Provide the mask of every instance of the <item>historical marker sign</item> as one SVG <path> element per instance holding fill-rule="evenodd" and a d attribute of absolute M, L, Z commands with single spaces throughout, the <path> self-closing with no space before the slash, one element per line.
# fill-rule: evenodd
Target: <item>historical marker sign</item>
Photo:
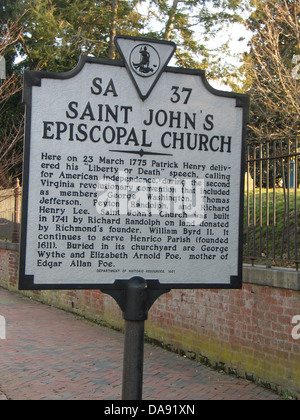
<path fill-rule="evenodd" d="M 248 116 L 249 102 L 248 96 L 214 90 L 207 82 L 202 71 L 166 67 L 175 49 L 175 44 L 137 38 L 117 37 L 116 44 L 124 61 L 116 61 L 82 57 L 77 67 L 69 73 L 58 74 L 31 72 L 25 73 L 26 124 L 20 278 L 20 289 L 81 288 L 111 288 L 116 280 L 126 280 L 137 275 L 147 280 L 159 280 L 161 288 L 235 288 L 241 286 L 242 259 L 243 166 L 245 131 Z"/>

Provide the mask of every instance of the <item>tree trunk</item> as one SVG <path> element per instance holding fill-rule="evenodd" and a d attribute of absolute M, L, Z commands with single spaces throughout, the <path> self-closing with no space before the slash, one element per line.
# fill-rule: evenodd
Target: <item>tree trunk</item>
<path fill-rule="evenodd" d="M 111 6 L 112 12 L 112 17 L 110 34 L 109 45 L 108 58 L 113 59 L 115 58 L 115 51 L 114 38 L 116 35 L 117 14 L 118 8 L 118 0 L 112 0 Z"/>
<path fill-rule="evenodd" d="M 175 18 L 179 1 L 180 0 L 174 0 L 173 3 L 170 13 L 169 18 L 166 25 L 164 36 L 164 40 L 169 40 L 172 31 L 173 25 Z"/>

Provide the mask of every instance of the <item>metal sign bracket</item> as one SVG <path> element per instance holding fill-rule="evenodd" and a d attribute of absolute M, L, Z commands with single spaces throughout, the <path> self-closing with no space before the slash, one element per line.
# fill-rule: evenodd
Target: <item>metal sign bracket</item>
<path fill-rule="evenodd" d="M 170 291 L 170 289 L 159 289 L 159 282 L 154 280 L 147 281 L 140 277 L 134 277 L 130 279 L 131 280 L 115 282 L 115 289 L 107 290 L 103 290 L 103 292 L 113 297 L 120 307 L 123 313 L 123 317 L 125 321 L 125 328 L 123 370 L 122 400 L 142 400 L 142 395 L 143 372 L 144 354 L 144 340 L 145 322 L 148 318 L 148 312 L 153 304 L 161 295 Z"/>

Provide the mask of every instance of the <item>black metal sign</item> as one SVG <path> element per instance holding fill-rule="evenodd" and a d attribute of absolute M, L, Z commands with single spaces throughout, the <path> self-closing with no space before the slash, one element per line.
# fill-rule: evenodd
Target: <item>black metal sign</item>
<path fill-rule="evenodd" d="M 240 288 L 242 283 L 242 238 L 245 128 L 248 118 L 249 96 L 215 90 L 208 84 L 203 71 L 166 67 L 175 50 L 173 43 L 137 38 L 118 36 L 115 41 L 123 61 L 116 61 L 82 57 L 76 68 L 68 73 L 25 72 L 24 100 L 26 105 L 26 120 L 20 274 L 20 289 L 84 289 L 121 290 L 129 278 L 139 276 L 161 290 L 176 288 Z"/>

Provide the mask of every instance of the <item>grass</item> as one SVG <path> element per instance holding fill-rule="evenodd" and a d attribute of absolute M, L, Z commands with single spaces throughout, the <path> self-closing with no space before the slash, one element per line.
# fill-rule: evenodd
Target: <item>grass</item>
<path fill-rule="evenodd" d="M 300 261 L 300 189 L 297 190 L 296 199 L 296 212 L 295 209 L 295 190 L 290 190 L 289 194 L 281 188 L 276 188 L 275 193 L 271 190 L 262 189 L 261 194 L 257 188 L 254 195 L 253 191 L 249 191 L 249 195 L 245 194 L 244 221 L 244 258 L 245 262 L 253 261 L 270 266 L 283 266 L 296 267 L 295 261 Z M 13 223 L 5 219 L 0 219 L 0 240 L 6 240 L 11 241 L 13 227 Z"/>
<path fill-rule="evenodd" d="M 271 190 L 267 193 L 266 189 L 258 190 L 249 192 L 249 196 L 245 195 L 244 220 L 244 258 L 251 257 L 258 261 L 268 265 L 276 265 L 296 267 L 295 261 L 299 261 L 300 257 L 300 191 L 298 188 L 295 202 L 295 190 L 290 190 L 289 193 L 281 188 L 276 188 L 275 193 Z"/>

